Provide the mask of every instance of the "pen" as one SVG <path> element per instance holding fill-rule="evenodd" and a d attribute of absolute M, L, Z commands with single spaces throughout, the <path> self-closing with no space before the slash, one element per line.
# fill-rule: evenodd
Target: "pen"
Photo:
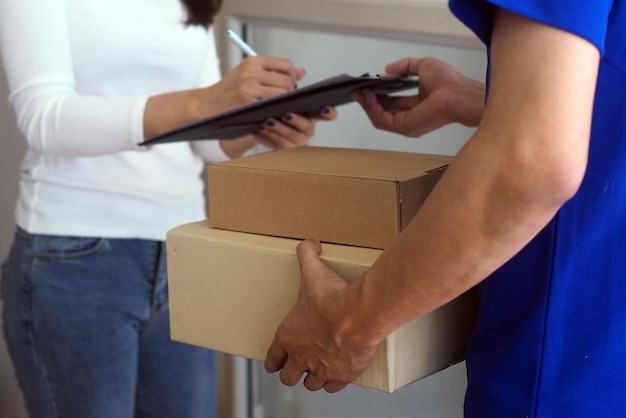
<path fill-rule="evenodd" d="M 227 29 L 226 33 L 230 40 L 239 47 L 242 51 L 244 53 L 249 56 L 257 56 L 258 54 L 243 40 L 232 30 L 231 29 Z"/>

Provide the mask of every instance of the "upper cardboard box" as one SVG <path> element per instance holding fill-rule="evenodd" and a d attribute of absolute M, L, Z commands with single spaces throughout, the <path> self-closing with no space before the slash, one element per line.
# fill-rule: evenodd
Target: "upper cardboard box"
<path fill-rule="evenodd" d="M 293 238 L 315 238 L 325 242 L 384 249 L 410 222 L 453 157 L 438 155 L 372 150 L 319 147 L 298 147 L 270 152 L 211 165 L 208 170 L 209 209 L 211 226 L 216 228 Z"/>

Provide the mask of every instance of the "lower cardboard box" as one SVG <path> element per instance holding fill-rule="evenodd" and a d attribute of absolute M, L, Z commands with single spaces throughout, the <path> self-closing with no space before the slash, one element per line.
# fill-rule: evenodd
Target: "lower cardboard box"
<path fill-rule="evenodd" d="M 299 287 L 299 266 L 295 250 L 299 240 L 244 233 L 210 228 L 208 220 L 177 227 L 169 231 L 167 237 L 168 272 L 171 324 L 171 333 L 174 340 L 250 359 L 263 361 L 276 329 L 295 302 Z M 462 361 L 477 313 L 476 293 L 468 292 L 440 308 L 404 325 L 392 333 L 379 345 L 373 363 L 354 383 L 362 386 L 390 392 Z M 322 258 L 329 266 L 349 281 L 354 280 L 376 260 L 382 250 L 324 243 Z"/>

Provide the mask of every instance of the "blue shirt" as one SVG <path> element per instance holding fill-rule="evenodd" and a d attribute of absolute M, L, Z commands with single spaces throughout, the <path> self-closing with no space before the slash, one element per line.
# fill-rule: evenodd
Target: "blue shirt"
<path fill-rule="evenodd" d="M 621 29 L 626 21 L 626 1 L 540 0 L 450 0 L 450 9 L 489 47 L 494 4 L 535 20 L 573 33 L 593 43 L 602 54 L 595 100 L 588 168 L 580 189 L 574 198 L 567 202 L 545 229 L 519 254 L 480 285 L 481 307 L 479 318 L 467 356 L 468 384 L 465 406 L 466 417 L 487 418 L 626 417 L 626 30 Z"/>

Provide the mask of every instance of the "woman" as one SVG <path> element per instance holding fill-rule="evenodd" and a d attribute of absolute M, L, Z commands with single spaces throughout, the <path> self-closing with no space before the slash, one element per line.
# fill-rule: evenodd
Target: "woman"
<path fill-rule="evenodd" d="M 215 358 L 213 352 L 173 342 L 169 338 L 168 307 L 164 244 L 165 232 L 171 227 L 205 217 L 201 171 L 204 164 L 239 156 L 259 142 L 277 149 L 306 144 L 313 133 L 316 118 L 287 114 L 282 121 L 270 120 L 252 135 L 235 140 L 169 144 L 146 148 L 136 145 L 145 139 L 195 120 L 293 89 L 304 72 L 281 57 L 250 57 L 221 80 L 211 24 L 221 2 L 164 0 L 26 0 L 22 1 L 0 0 L 0 38 L 3 60 L 18 124 L 29 145 L 21 170 L 20 191 L 16 212 L 17 230 L 10 257 L 3 266 L 2 292 L 4 303 L 5 335 L 31 417 L 209 417 L 215 415 Z M 334 109 L 325 109 L 318 118 L 334 119 Z"/>

